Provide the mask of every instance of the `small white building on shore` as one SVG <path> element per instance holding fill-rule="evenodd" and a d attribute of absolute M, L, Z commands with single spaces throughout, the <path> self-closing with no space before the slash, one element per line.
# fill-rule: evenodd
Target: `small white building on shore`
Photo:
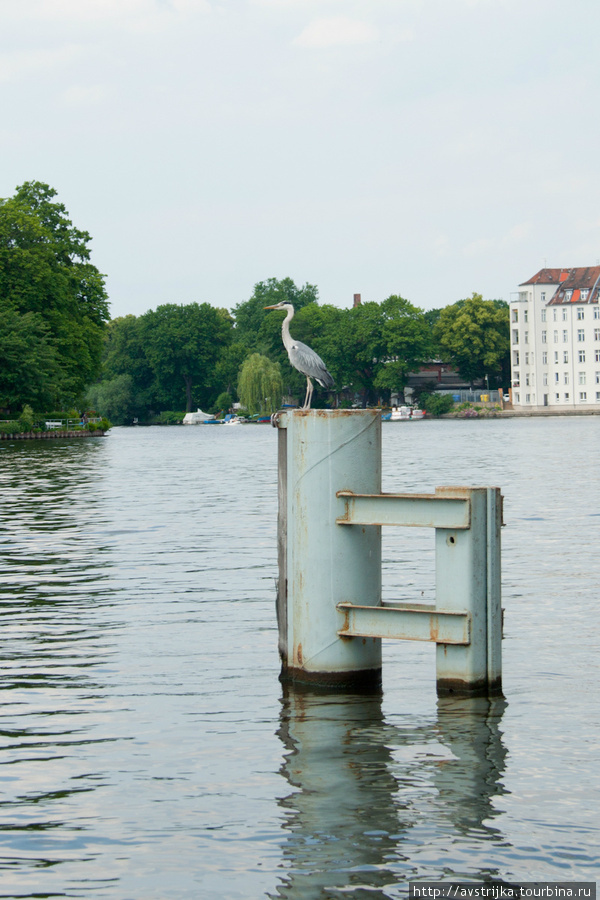
<path fill-rule="evenodd" d="M 545 268 L 519 286 L 518 291 L 511 295 L 510 308 L 511 379 L 511 399 L 515 409 L 554 407 L 558 409 L 600 409 L 600 266 L 582 268 Z"/>

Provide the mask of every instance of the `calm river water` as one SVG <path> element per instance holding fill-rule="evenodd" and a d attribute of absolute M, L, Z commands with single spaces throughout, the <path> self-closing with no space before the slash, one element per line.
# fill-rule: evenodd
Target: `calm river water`
<path fill-rule="evenodd" d="M 599 796 L 600 417 L 392 423 L 384 424 L 384 490 L 429 491 L 442 484 L 495 484 L 504 489 L 506 526 L 503 530 L 504 701 L 436 702 L 434 648 L 427 644 L 385 643 L 382 697 L 315 695 L 281 690 L 275 616 L 276 542 L 276 431 L 269 426 L 115 429 L 106 437 L 82 441 L 0 442 L 0 684 L 2 704 L 0 790 L 0 896 L 176 900 L 404 898 L 411 879 L 595 881 L 600 871 Z M 432 598 L 433 533 L 414 529 L 388 529 L 384 542 L 386 598 Z"/>

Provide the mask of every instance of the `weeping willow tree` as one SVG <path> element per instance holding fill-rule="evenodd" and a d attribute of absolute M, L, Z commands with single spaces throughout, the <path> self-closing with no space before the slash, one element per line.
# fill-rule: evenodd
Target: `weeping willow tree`
<path fill-rule="evenodd" d="M 275 363 L 259 353 L 254 353 L 246 359 L 240 371 L 238 382 L 238 392 L 241 404 L 252 413 L 272 413 L 279 407 L 283 391 L 283 385 L 280 367 L 279 363 Z"/>

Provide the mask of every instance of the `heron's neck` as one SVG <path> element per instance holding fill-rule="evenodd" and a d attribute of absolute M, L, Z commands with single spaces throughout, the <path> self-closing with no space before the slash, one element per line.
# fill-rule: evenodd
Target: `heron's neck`
<path fill-rule="evenodd" d="M 291 338 L 289 325 L 294 315 L 294 309 L 290 307 L 287 311 L 286 317 L 283 321 L 282 326 L 282 337 L 283 343 L 285 347 L 288 351 L 295 341 Z"/>

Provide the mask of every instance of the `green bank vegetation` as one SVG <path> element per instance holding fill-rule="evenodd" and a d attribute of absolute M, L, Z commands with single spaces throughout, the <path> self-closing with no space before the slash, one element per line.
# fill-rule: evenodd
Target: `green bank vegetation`
<path fill-rule="evenodd" d="M 292 327 L 294 337 L 309 344 L 321 355 L 333 375 L 340 402 L 357 397 L 364 406 L 387 400 L 405 387 L 409 373 L 433 358 L 452 363 L 468 382 L 488 376 L 490 388 L 505 382 L 509 371 L 508 304 L 475 294 L 446 307 L 425 312 L 398 294 L 345 310 L 319 301 L 316 285 L 297 286 L 290 278 L 270 278 L 255 285 L 252 295 L 229 311 L 204 302 L 166 303 L 139 316 L 129 315 L 110 320 L 104 278 L 90 262 L 90 235 L 74 226 L 52 187 L 31 181 L 18 188 L 13 198 L 0 201 L 0 346 L 0 418 L 16 420 L 26 404 L 36 411 L 92 407 L 115 423 L 180 421 L 184 413 L 197 407 L 222 413 L 238 400 L 251 412 L 268 412 L 280 405 L 282 396 L 303 397 L 307 381 L 291 367 L 280 338 L 283 312 L 263 310 L 283 300 L 294 304 L 296 314 Z M 442 413 L 450 401 L 434 395 L 421 397 L 421 404 L 434 415 Z M 331 403 L 334 395 L 316 391 L 312 405 Z"/>

